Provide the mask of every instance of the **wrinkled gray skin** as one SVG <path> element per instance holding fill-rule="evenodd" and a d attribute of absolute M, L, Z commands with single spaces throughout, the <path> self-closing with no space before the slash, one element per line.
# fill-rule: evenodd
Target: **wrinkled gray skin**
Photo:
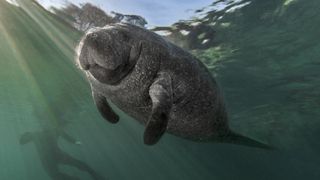
<path fill-rule="evenodd" d="M 107 100 L 113 103 L 122 110 L 146 126 L 144 134 L 144 140 L 145 144 L 154 144 L 158 141 L 165 131 L 174 135 L 194 140 L 216 140 L 220 142 L 230 142 L 237 141 L 240 136 L 235 134 L 230 131 L 227 123 L 227 116 L 222 96 L 220 91 L 216 82 L 204 65 L 192 55 L 173 44 L 165 40 L 160 36 L 150 31 L 133 25 L 117 23 L 100 28 L 93 29 L 84 36 L 79 46 L 78 62 L 82 68 L 86 73 L 92 89 L 94 101 L 98 109 L 104 118 L 113 123 L 118 122 L 119 118 L 108 104 Z"/>

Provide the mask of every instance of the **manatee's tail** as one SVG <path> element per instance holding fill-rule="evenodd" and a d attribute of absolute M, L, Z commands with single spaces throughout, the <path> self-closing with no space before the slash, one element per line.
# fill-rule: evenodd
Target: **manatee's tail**
<path fill-rule="evenodd" d="M 274 150 L 275 148 L 273 147 L 258 141 L 233 132 L 231 131 L 230 131 L 222 136 L 217 137 L 219 138 L 215 138 L 211 141 L 214 141 L 222 143 L 228 143 L 240 145 L 252 147 L 257 148 L 267 149 L 270 150 Z"/>

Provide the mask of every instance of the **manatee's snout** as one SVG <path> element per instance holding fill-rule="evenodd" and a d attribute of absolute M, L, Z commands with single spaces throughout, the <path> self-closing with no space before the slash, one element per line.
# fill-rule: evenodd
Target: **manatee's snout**
<path fill-rule="evenodd" d="M 132 34 L 134 33 L 127 31 L 121 27 L 113 26 L 107 26 L 102 28 L 97 28 L 90 31 L 83 37 L 78 47 L 78 63 L 81 67 L 81 68 L 89 73 L 97 80 L 102 83 L 107 84 L 114 84 L 118 82 L 128 74 L 134 67 L 140 56 L 142 52 L 142 41 L 136 41 Z"/>
<path fill-rule="evenodd" d="M 123 51 L 119 45 L 115 41 L 116 37 L 112 37 L 108 32 L 100 30 L 101 31 L 87 33 L 82 41 L 83 44 L 81 48 L 81 53 L 79 58 L 79 62 L 81 66 L 84 70 L 88 70 L 92 67 L 99 66 L 102 68 L 109 70 L 114 70 L 116 69 L 126 62 L 124 62 L 125 58 L 122 57 L 124 53 L 119 51 Z"/>

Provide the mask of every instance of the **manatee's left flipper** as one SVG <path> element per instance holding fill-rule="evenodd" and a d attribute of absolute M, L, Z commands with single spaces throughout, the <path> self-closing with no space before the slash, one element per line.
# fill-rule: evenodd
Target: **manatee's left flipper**
<path fill-rule="evenodd" d="M 103 117 L 103 118 L 112 123 L 117 123 L 119 121 L 119 117 L 112 109 L 108 103 L 106 98 L 102 95 L 97 92 L 96 93 L 93 89 L 92 95 L 95 103 L 100 113 Z"/>
<path fill-rule="evenodd" d="M 152 112 L 150 117 L 147 123 L 146 128 L 144 134 L 144 143 L 150 145 L 152 145 L 158 142 L 161 137 L 164 133 L 167 127 L 170 110 L 172 106 L 172 90 L 171 77 L 166 73 L 159 73 L 153 84 L 150 86 L 149 93 L 150 96 L 152 101 Z"/>

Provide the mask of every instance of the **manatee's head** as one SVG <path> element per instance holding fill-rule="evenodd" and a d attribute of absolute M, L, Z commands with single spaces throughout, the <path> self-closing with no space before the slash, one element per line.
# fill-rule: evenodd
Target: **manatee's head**
<path fill-rule="evenodd" d="M 78 63 L 83 70 L 89 73 L 97 80 L 102 83 L 107 84 L 115 84 L 118 82 L 130 72 L 135 65 L 140 56 L 142 49 L 142 43 L 136 38 L 134 30 L 136 29 L 125 28 L 119 25 L 108 25 L 101 28 L 95 28 L 90 30 L 85 34 L 80 43 L 78 47 L 78 54 L 77 59 Z"/>

